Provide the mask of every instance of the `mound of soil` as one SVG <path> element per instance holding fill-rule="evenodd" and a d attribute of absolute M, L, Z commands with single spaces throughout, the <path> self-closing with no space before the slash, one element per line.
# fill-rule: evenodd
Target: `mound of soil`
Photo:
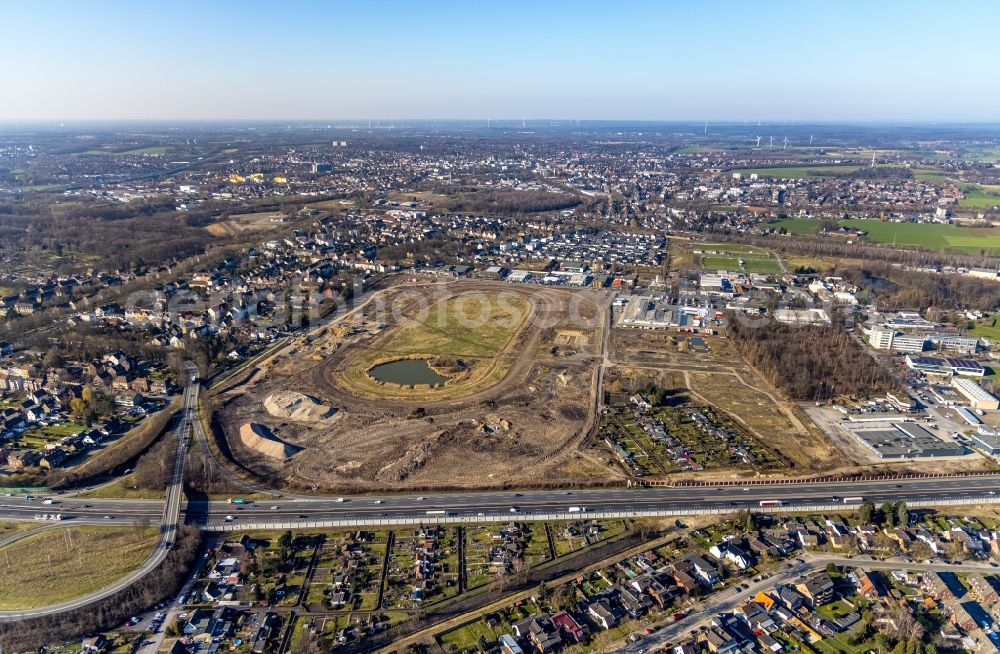
<path fill-rule="evenodd" d="M 315 399 L 307 395 L 292 391 L 279 391 L 268 396 L 264 401 L 264 407 L 271 416 L 299 422 L 319 422 L 332 420 L 338 409 L 321 404 Z"/>
<path fill-rule="evenodd" d="M 240 427 L 240 437 L 243 444 L 252 450 L 274 459 L 285 460 L 290 458 L 304 449 L 286 442 L 277 437 L 265 426 L 258 423 L 246 423 Z"/>

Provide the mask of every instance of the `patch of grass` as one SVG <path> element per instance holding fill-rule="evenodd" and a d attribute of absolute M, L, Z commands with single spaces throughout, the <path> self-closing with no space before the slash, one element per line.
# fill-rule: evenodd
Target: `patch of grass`
<path fill-rule="evenodd" d="M 716 270 L 737 271 L 740 269 L 739 264 L 739 260 L 735 257 L 713 256 L 704 256 L 701 261 L 702 267 L 707 270 Z"/>
<path fill-rule="evenodd" d="M 37 527 L 37 523 L 16 521 L 0 521 L 0 540 L 1 540 L 20 532 Z"/>
<path fill-rule="evenodd" d="M 69 527 L 49 530 L 28 536 L 0 550 L 0 609 L 11 610 L 32 608 L 69 600 L 99 590 L 134 570 L 148 557 L 158 537 L 158 530 L 154 528 L 114 527 Z"/>
<path fill-rule="evenodd" d="M 803 236 L 814 235 L 818 232 L 821 226 L 821 221 L 813 219 L 784 219 L 767 224 L 776 230 L 783 228 L 790 234 Z"/>
<path fill-rule="evenodd" d="M 747 273 L 772 274 L 781 274 L 782 270 L 777 260 L 769 259 L 746 259 L 743 268 Z"/>
<path fill-rule="evenodd" d="M 162 499 L 165 495 L 165 491 L 161 489 L 153 490 L 139 488 L 134 481 L 134 476 L 130 474 L 93 490 L 80 494 L 80 498 L 97 498 L 114 499 L 118 498 L 135 499 Z"/>
<path fill-rule="evenodd" d="M 1000 320 L 996 317 L 992 317 L 975 323 L 973 327 L 969 330 L 974 336 L 987 338 L 1000 343 Z"/>
<path fill-rule="evenodd" d="M 530 300 L 526 296 L 510 292 L 489 292 L 485 293 L 465 293 L 441 300 L 391 333 L 381 342 L 357 356 L 348 366 L 342 378 L 348 385 L 365 394 L 388 398 L 417 399 L 424 397 L 439 399 L 458 397 L 498 382 L 508 370 L 505 351 L 521 330 L 531 312 Z M 460 361 L 460 371 L 442 370 L 441 374 L 452 378 L 440 386 L 417 385 L 413 387 L 379 383 L 367 373 L 375 365 L 408 358 L 428 360 L 433 364 L 438 360 L 456 364 Z"/>

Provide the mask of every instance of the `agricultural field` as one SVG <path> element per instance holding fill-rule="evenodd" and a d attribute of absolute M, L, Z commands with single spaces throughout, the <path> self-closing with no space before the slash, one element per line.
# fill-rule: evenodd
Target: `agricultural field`
<path fill-rule="evenodd" d="M 1000 251 L 1000 228 L 970 228 L 953 225 L 935 224 L 881 222 L 876 220 L 851 219 L 839 222 L 841 225 L 866 231 L 868 240 L 878 243 L 894 243 L 898 245 L 912 245 L 934 250 L 953 250 L 976 254 L 983 250 L 995 253 Z"/>
<path fill-rule="evenodd" d="M 953 251 L 978 254 L 982 251 L 995 254 L 1000 252 L 1000 228 L 974 228 L 943 224 L 882 222 L 878 220 L 851 219 L 838 221 L 839 225 L 862 230 L 867 232 L 867 239 L 872 242 L 893 244 L 901 246 L 917 246 L 932 250 Z M 812 219 L 787 219 L 768 224 L 777 230 L 783 227 L 790 233 L 797 235 L 815 235 L 819 230 L 822 222 Z M 1000 196 L 996 196 L 994 200 L 1000 204 Z"/>
<path fill-rule="evenodd" d="M 965 193 L 965 197 L 958 202 L 961 207 L 976 210 L 986 210 L 991 209 L 1000 205 L 1000 186 L 994 185 L 960 184 L 960 189 Z"/>
<path fill-rule="evenodd" d="M 9 610 L 32 608 L 77 598 L 104 587 L 136 569 L 151 553 L 158 537 L 157 528 L 114 527 L 67 527 L 48 530 L 27 536 L 0 549 L 0 609 Z"/>

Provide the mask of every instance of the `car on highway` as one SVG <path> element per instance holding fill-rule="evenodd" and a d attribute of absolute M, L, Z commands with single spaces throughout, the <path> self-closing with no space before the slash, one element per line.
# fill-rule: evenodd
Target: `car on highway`
<path fill-rule="evenodd" d="M 516 506 L 512 506 L 509 510 L 510 513 L 517 513 L 519 510 L 520 509 Z"/>
<path fill-rule="evenodd" d="M 104 515 L 103 518 L 105 520 L 110 520 L 114 519 L 112 515 Z"/>
<path fill-rule="evenodd" d="M 270 510 L 276 510 L 279 508 L 278 505 L 271 505 L 270 508 Z"/>
<path fill-rule="evenodd" d="M 373 501 L 376 504 L 380 504 L 384 503 L 384 500 L 380 499 L 377 499 Z"/>
<path fill-rule="evenodd" d="M 226 515 L 224 519 L 228 522 L 234 521 L 236 518 L 236 516 L 232 515 Z"/>
<path fill-rule="evenodd" d="M 341 497 L 337 497 L 335 501 L 338 503 L 342 503 L 345 502 L 345 498 Z"/>

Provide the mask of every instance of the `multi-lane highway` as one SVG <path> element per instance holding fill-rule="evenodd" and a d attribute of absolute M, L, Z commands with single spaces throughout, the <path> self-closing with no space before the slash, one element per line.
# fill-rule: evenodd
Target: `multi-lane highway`
<path fill-rule="evenodd" d="M 581 514 L 660 511 L 684 513 L 760 509 L 760 502 L 778 501 L 788 511 L 815 505 L 844 505 L 844 498 L 863 498 L 877 503 L 902 500 L 913 503 L 925 503 L 970 500 L 999 501 L 1000 474 L 987 476 L 767 485 L 654 488 L 623 488 L 562 491 L 497 491 L 378 495 L 334 497 L 286 497 L 277 492 L 272 499 L 259 499 L 256 503 L 237 507 L 224 501 L 190 502 L 186 510 L 187 522 L 209 529 L 228 522 L 226 516 L 233 516 L 235 522 L 311 523 L 340 520 L 383 522 L 387 520 L 420 518 L 430 521 L 444 517 L 473 518 L 517 515 L 522 520 L 538 516 L 570 512 L 570 507 L 579 508 Z M 71 522 L 106 523 L 104 516 L 123 521 L 145 518 L 153 520 L 162 516 L 164 503 L 158 500 L 106 500 L 65 498 L 57 505 L 46 507 L 20 497 L 0 497 L 0 518 L 25 519 L 42 509 L 57 510 Z M 167 525 L 174 523 L 172 515 L 167 517 Z"/>
<path fill-rule="evenodd" d="M 0 622 L 56 614 L 75 609 L 109 596 L 127 587 L 153 570 L 163 561 L 173 544 L 182 518 L 183 472 L 186 442 L 197 407 L 198 383 L 196 378 L 185 388 L 183 409 L 170 436 L 176 440 L 176 453 L 171 478 L 166 489 L 165 501 L 143 502 L 127 509 L 96 514 L 103 501 L 67 499 L 48 505 L 37 499 L 0 497 L 0 513 L 14 519 L 32 519 L 39 514 L 58 514 L 71 523 L 86 523 L 103 522 L 107 519 L 148 519 L 152 524 L 155 517 L 160 529 L 159 539 L 153 552 L 139 568 L 111 585 L 89 594 L 69 601 L 29 610 L 0 611 Z"/>
<path fill-rule="evenodd" d="M 190 382 L 184 391 L 183 406 L 171 435 L 177 440 L 176 458 L 165 500 L 95 499 L 56 495 L 54 504 L 43 504 L 40 497 L 0 496 L 0 519 L 31 520 L 42 514 L 61 514 L 65 524 L 117 524 L 144 521 L 160 526 L 160 538 L 154 552 L 140 568 L 107 588 L 69 602 L 31 610 L 0 612 L 0 621 L 54 614 L 76 608 L 110 595 L 136 581 L 160 564 L 173 544 L 181 521 L 209 530 L 238 528 L 242 525 L 296 527 L 350 523 L 358 526 L 410 522 L 549 519 L 556 517 L 630 517 L 646 515 L 684 515 L 738 511 L 744 509 L 788 511 L 855 506 L 861 498 L 877 503 L 902 500 L 917 505 L 1000 502 L 1000 475 L 836 482 L 828 481 L 792 484 L 767 484 L 646 488 L 612 488 L 577 490 L 452 492 L 448 493 L 364 495 L 333 497 L 291 496 L 276 492 L 258 501 L 239 505 L 221 501 L 191 501 L 183 507 L 183 466 L 189 434 L 202 442 L 205 437 L 197 414 L 199 386 L 196 371 L 189 365 Z"/>

